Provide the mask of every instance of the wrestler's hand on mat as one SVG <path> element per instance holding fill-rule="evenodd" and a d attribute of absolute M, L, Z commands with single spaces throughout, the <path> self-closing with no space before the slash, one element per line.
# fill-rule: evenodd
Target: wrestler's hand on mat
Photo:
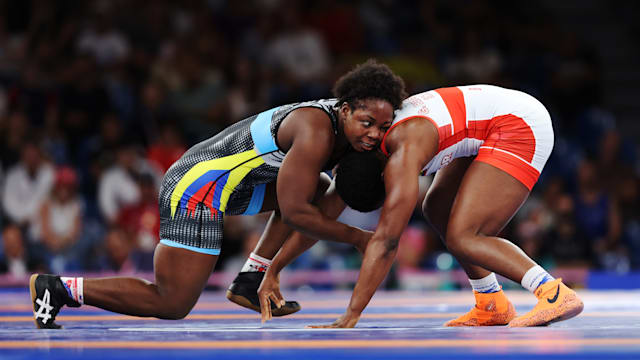
<path fill-rule="evenodd" d="M 261 314 L 261 321 L 264 322 L 272 319 L 271 304 L 271 300 L 279 308 L 286 303 L 280 291 L 279 282 L 279 274 L 275 274 L 268 269 L 266 272 L 264 277 L 258 290 L 258 297 L 260 302 Z"/>
<path fill-rule="evenodd" d="M 359 321 L 360 315 L 356 315 L 348 311 L 348 312 L 344 314 L 339 318 L 331 324 L 327 325 L 309 325 L 305 327 L 309 328 L 354 328 L 358 321 Z"/>

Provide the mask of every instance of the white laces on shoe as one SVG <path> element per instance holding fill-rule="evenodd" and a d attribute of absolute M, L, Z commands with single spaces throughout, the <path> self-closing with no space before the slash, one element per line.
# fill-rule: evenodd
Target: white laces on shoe
<path fill-rule="evenodd" d="M 48 289 L 46 289 L 42 299 L 36 299 L 36 304 L 40 306 L 36 313 L 34 315 L 35 319 L 42 318 L 42 324 L 46 324 L 48 320 L 52 317 L 50 314 L 51 310 L 53 310 L 53 306 L 50 305 L 50 293 Z"/>

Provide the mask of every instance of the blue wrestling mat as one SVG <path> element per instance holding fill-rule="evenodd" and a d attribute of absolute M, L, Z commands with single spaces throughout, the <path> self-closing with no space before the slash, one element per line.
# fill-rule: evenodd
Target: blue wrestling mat
<path fill-rule="evenodd" d="M 237 359 L 248 358 L 309 359 L 504 359 L 640 359 L 640 291 L 578 291 L 585 303 L 585 311 L 576 318 L 546 327 L 511 329 L 504 327 L 462 328 L 446 328 L 442 326 L 445 321 L 467 311 L 474 301 L 471 291 L 451 292 L 381 292 L 376 295 L 355 329 L 306 329 L 305 325 L 330 323 L 342 313 L 348 303 L 350 292 L 285 293 L 289 298 L 299 300 L 304 310 L 289 317 L 277 318 L 263 325 L 258 314 L 229 303 L 223 293 L 205 292 L 191 314 L 185 320 L 173 321 L 138 318 L 111 313 L 87 306 L 77 309 L 64 308 L 58 318 L 58 323 L 66 327 L 61 330 L 37 330 L 33 322 L 28 290 L 9 291 L 3 290 L 0 294 L 0 359 L 67 359 L 71 358 L 104 359 Z M 512 291 L 507 293 L 520 315 L 534 307 L 535 296 L 523 291 Z"/>

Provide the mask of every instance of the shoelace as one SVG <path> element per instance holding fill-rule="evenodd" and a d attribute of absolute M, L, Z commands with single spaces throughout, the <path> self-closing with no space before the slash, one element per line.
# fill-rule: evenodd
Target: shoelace
<path fill-rule="evenodd" d="M 42 299 L 36 299 L 36 304 L 40 306 L 34 315 L 35 319 L 42 318 L 42 323 L 45 324 L 55 315 L 55 313 L 51 313 L 54 307 L 50 305 L 50 299 L 51 295 L 48 289 L 45 289 Z"/>

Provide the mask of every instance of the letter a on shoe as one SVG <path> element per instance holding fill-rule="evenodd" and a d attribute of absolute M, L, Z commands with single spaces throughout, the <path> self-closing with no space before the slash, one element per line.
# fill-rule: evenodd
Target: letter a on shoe
<path fill-rule="evenodd" d="M 66 305 L 72 307 L 78 307 L 81 305 L 71 298 L 61 280 L 59 276 L 33 274 L 30 279 L 30 293 L 33 304 L 33 311 L 35 324 L 38 328 L 53 329 L 59 329 L 62 327 L 55 323 L 55 319 L 62 306 Z"/>

